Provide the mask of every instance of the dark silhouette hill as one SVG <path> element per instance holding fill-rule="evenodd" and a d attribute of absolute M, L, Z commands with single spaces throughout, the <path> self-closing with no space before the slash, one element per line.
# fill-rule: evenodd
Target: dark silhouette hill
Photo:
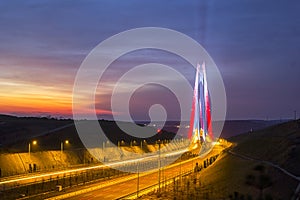
<path fill-rule="evenodd" d="M 224 138 L 228 138 L 241 134 L 249 132 L 263 129 L 267 127 L 287 121 L 288 120 L 227 120 L 224 122 L 224 126 L 220 137 Z M 171 132 L 176 132 L 178 131 L 178 127 L 176 127 L 180 124 L 182 126 L 186 126 L 190 125 L 188 121 L 183 121 L 181 124 L 177 121 L 167 121 L 165 124 L 163 129 L 164 129 Z M 212 126 L 217 125 L 219 126 L 221 122 L 219 121 L 214 121 Z M 145 124 L 149 123 L 141 120 L 140 122 L 140 123 Z M 162 122 L 154 122 L 157 124 L 162 124 Z"/>
<path fill-rule="evenodd" d="M 44 125 L 49 128 L 41 131 L 45 131 L 41 134 L 35 134 L 31 135 L 27 132 L 23 135 L 22 130 L 26 130 L 37 129 L 40 125 L 35 128 L 35 123 L 39 123 L 44 122 L 45 119 L 29 119 L 21 119 L 20 121 L 29 120 L 25 127 L 20 129 L 16 128 L 17 131 L 13 134 L 15 136 L 11 138 L 10 143 L 4 144 L 2 146 L 2 151 L 7 152 L 27 152 L 29 142 L 35 141 L 36 139 L 37 143 L 32 150 L 37 151 L 60 150 L 61 146 L 61 142 L 68 140 L 69 144 L 64 147 L 66 150 L 70 150 L 83 149 L 84 147 L 81 141 L 76 129 L 73 121 L 69 120 L 61 122 L 61 120 L 56 120 L 56 125 L 52 125 L 54 119 L 49 119 L 49 124 Z M 163 130 L 158 131 L 152 127 L 144 127 L 150 132 L 157 132 L 154 136 L 146 138 L 137 138 L 127 134 L 119 128 L 115 121 L 98 120 L 99 124 L 110 141 L 116 145 L 120 142 L 123 141 L 122 145 L 128 145 L 132 144 L 137 145 L 141 143 L 141 141 L 145 139 L 147 143 L 152 144 L 159 140 L 164 141 L 173 139 L 175 135 L 174 133 Z M 19 124 L 19 119 L 17 118 L 13 118 L 14 120 L 7 122 L 10 124 Z M 133 126 L 133 124 L 126 122 L 120 122 L 129 127 Z M 18 139 L 17 134 L 22 135 L 21 139 Z M 57 127 L 58 125 L 62 125 L 62 128 Z M 83 120 L 82 123 L 87 122 L 87 120 Z M 53 128 L 54 128 L 54 131 L 49 129 Z M 11 133 L 5 133 L 9 135 Z M 103 144 L 99 144 L 100 147 Z"/>
<path fill-rule="evenodd" d="M 231 147 L 222 151 L 218 157 L 216 162 L 198 172 L 193 173 L 183 180 L 184 184 L 177 187 L 172 187 L 171 192 L 165 192 L 162 196 L 166 199 L 173 199 L 175 194 L 177 194 L 176 198 L 183 199 L 225 199 L 238 200 L 251 199 L 272 200 L 299 199 L 300 193 L 300 120 L 295 121 L 291 121 L 275 125 L 262 129 L 235 136 L 229 139 Z M 157 194 L 150 194 L 143 199 L 155 199 Z M 219 140 L 219 145 L 230 145 L 226 140 Z M 206 164 L 202 163 L 203 167 Z"/>
<path fill-rule="evenodd" d="M 239 153 L 247 155 L 258 159 L 265 160 L 269 161 L 282 167 L 294 174 L 300 177 L 300 120 L 295 121 L 291 121 L 269 127 L 265 129 L 241 135 L 236 136 L 231 138 L 230 141 L 238 144 L 234 147 L 233 151 Z"/>
<path fill-rule="evenodd" d="M 84 147 L 76 131 L 73 120 L 69 119 L 60 119 L 41 117 L 43 118 L 33 117 L 18 117 L 6 115 L 0 115 L 0 146 L 3 152 L 24 152 L 28 151 L 28 144 L 30 141 L 37 140 L 39 145 L 35 146 L 36 150 L 59 150 L 61 141 L 69 140 L 70 144 L 65 148 L 74 149 L 79 149 Z M 221 137 L 227 138 L 231 136 L 240 134 L 254 130 L 261 129 L 279 121 L 240 120 L 236 120 L 234 121 L 226 121 L 224 127 Z M 119 141 L 123 140 L 126 143 L 123 145 L 128 145 L 133 141 L 139 142 L 144 139 L 136 138 L 126 134 L 112 121 L 103 120 L 99 120 L 99 122 L 104 131 L 111 141 L 117 145 Z M 178 128 L 177 129 L 178 122 L 174 121 L 171 121 L 166 123 L 163 129 L 153 136 L 145 139 L 149 143 L 153 143 L 158 140 L 168 140 L 173 139 Z M 154 127 L 146 127 L 150 132 L 157 131 Z M 130 123 L 124 122 L 127 126 L 131 126 Z M 140 123 L 142 127 L 144 123 Z"/>
<path fill-rule="evenodd" d="M 68 119 L 64 119 L 58 120 L 58 119 L 42 117 L 43 118 L 31 117 L 18 117 L 6 115 L 0 115 L 0 146 L 6 146 L 6 145 L 20 141 L 28 140 L 31 138 L 46 134 L 51 130 L 68 125 L 73 123 L 73 120 Z"/>
<path fill-rule="evenodd" d="M 223 130 L 221 136 L 221 137 L 226 138 L 228 138 L 245 133 L 251 132 L 263 129 L 267 127 L 287 121 L 288 120 L 228 120 L 226 121 L 225 121 Z M 213 123 L 217 123 L 219 122 L 215 122 Z"/>
<path fill-rule="evenodd" d="M 202 184 L 202 191 L 206 190 L 213 191 L 210 197 L 212 199 L 222 198 L 237 199 L 294 199 L 300 193 L 296 190 L 299 185 L 300 167 L 300 120 L 297 120 L 275 125 L 264 129 L 243 134 L 231 138 L 228 140 L 234 144 L 232 149 L 223 152 L 219 157 L 217 162 L 212 166 L 200 173 Z"/>

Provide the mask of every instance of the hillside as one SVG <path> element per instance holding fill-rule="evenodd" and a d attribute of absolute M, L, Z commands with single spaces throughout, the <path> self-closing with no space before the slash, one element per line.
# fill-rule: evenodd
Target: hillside
<path fill-rule="evenodd" d="M 264 128 L 277 124 L 284 122 L 284 120 L 280 121 L 282 120 L 229 120 L 225 121 L 223 130 L 221 136 L 221 137 L 226 138 L 230 138 L 241 134 L 255 131 L 264 129 Z M 214 123 L 219 123 L 217 122 L 216 122 Z"/>
<path fill-rule="evenodd" d="M 28 142 L 34 140 L 38 140 L 39 145 L 36 150 L 56 150 L 60 148 L 60 141 L 69 140 L 71 145 L 69 145 L 70 150 L 73 149 L 83 148 L 83 147 L 74 125 L 73 120 L 47 118 L 25 117 L 17 117 L 5 115 L 0 115 L 0 147 L 3 152 L 26 152 L 28 147 Z M 225 122 L 224 128 L 220 137 L 227 138 L 231 136 L 249 132 L 251 130 L 258 130 L 279 122 L 277 121 L 249 120 L 230 120 Z M 117 126 L 113 121 L 100 120 L 99 122 L 113 143 L 117 144 L 119 140 L 123 140 L 128 144 L 133 141 L 139 142 L 144 139 L 135 138 L 125 134 Z M 146 138 L 147 142 L 152 143 L 159 139 L 172 139 L 175 135 L 171 132 L 175 132 L 178 130 L 177 126 L 179 122 L 173 121 L 165 123 L 164 130 L 152 137 Z M 154 127 L 149 127 L 148 130 L 156 131 Z M 130 123 L 128 123 L 129 127 Z"/>
<path fill-rule="evenodd" d="M 62 141 L 68 140 L 69 144 L 64 146 L 66 150 L 76 150 L 84 148 L 76 129 L 73 122 L 68 125 L 60 129 L 55 129 L 55 131 L 49 131 L 45 133 L 35 137 L 30 137 L 22 140 L 18 140 L 7 145 L 2 147 L 2 151 L 7 152 L 28 152 L 28 145 L 29 141 L 37 140 L 38 145 L 34 146 L 32 150 L 37 151 L 60 150 L 60 145 Z M 137 138 L 132 136 L 125 133 L 118 127 L 116 123 L 112 121 L 100 120 L 99 123 L 104 132 L 109 140 L 116 145 L 122 140 L 125 142 L 121 145 L 127 145 L 129 146 L 131 142 L 135 141 L 135 145 L 139 145 L 144 138 Z M 166 131 L 162 130 L 153 136 L 146 139 L 147 143 L 151 144 L 156 142 L 158 140 L 170 140 L 174 138 L 174 134 Z M 132 123 L 122 122 L 127 127 L 133 129 Z M 146 127 L 148 132 L 156 132 L 156 129 L 150 127 Z M 82 121 L 82 123 L 88 123 L 88 121 Z M 99 146 L 102 146 L 102 143 L 99 143 Z"/>
<path fill-rule="evenodd" d="M 147 195 L 141 199 L 207 199 L 254 200 L 258 199 L 263 200 L 276 200 L 297 199 L 294 197 L 300 197 L 300 191 L 295 189 L 300 188 L 300 173 L 300 120 L 296 121 L 292 121 L 276 125 L 257 131 L 232 137 L 230 140 L 233 144 L 231 148 L 222 152 L 216 161 L 210 166 L 197 173 L 194 172 L 187 177 L 182 177 L 183 184 L 179 182 L 177 187 L 171 185 L 170 190 L 160 195 L 154 192 Z"/>
<path fill-rule="evenodd" d="M 262 130 L 240 135 L 230 138 L 230 142 L 234 143 L 234 147 L 229 151 L 224 152 L 213 166 L 200 173 L 201 180 L 203 181 L 203 188 L 214 190 L 213 194 L 211 195 L 212 199 L 219 196 L 226 197 L 238 195 L 240 199 L 252 196 L 254 200 L 259 197 L 260 191 L 259 186 L 262 186 L 262 194 L 265 199 L 291 199 L 299 183 L 296 179 L 284 173 L 276 167 L 280 167 L 290 173 L 296 176 L 300 177 L 300 120 L 275 125 Z M 268 180 L 270 183 L 262 182 Z M 264 179 L 259 178 L 264 176 Z M 271 164 L 277 165 L 275 167 Z M 250 176 L 252 179 L 248 180 Z"/>
<path fill-rule="evenodd" d="M 51 130 L 61 127 L 66 126 L 74 122 L 71 120 L 61 120 L 50 118 L 25 117 L 18 117 L 6 115 L 0 115 L 0 147 L 3 146 L 20 141 L 27 140 L 31 138 L 46 134 Z"/>
<path fill-rule="evenodd" d="M 265 129 L 251 133 L 241 135 L 231 138 L 231 142 L 237 143 L 237 146 L 232 150 L 235 152 L 247 155 L 259 159 L 266 160 L 279 165 L 294 174 L 300 177 L 300 120 L 292 121 L 281 124 L 275 125 Z"/>

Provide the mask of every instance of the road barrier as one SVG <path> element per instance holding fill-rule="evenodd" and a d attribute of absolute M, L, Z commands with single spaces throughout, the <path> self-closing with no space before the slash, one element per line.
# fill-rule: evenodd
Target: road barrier
<path fill-rule="evenodd" d="M 152 185 L 135 192 L 124 196 L 119 198 L 118 199 L 118 200 L 131 199 L 135 199 L 143 195 L 153 192 L 159 192 L 164 191 L 165 188 L 169 185 L 173 183 L 174 185 L 175 183 L 175 182 L 179 180 L 183 177 L 192 174 L 193 171 L 192 170 L 188 170 L 179 175 L 173 177 L 166 180 L 164 180 L 160 183 L 154 184 Z M 159 191 L 160 190 L 162 191 Z"/>

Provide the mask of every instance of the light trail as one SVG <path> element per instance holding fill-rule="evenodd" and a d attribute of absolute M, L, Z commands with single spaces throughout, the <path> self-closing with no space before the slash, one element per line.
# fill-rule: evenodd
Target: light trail
<path fill-rule="evenodd" d="M 81 196 L 80 198 L 80 195 L 84 195 L 84 194 L 93 192 L 100 189 L 110 186 L 111 187 L 117 184 L 132 180 L 137 179 L 138 175 L 134 174 L 128 177 L 119 179 L 114 181 L 110 181 L 99 184 L 86 188 L 74 191 L 74 192 L 67 193 L 49 198 L 45 200 L 49 200 L 71 199 L 72 199 L 76 196 L 79 197 L 74 199 L 90 199 L 85 196 Z M 197 157 L 195 157 L 190 159 L 175 163 L 172 164 L 162 168 L 165 171 L 173 168 L 175 169 L 179 169 L 176 167 L 181 167 L 186 164 L 192 164 L 192 168 L 193 170 L 195 160 L 196 161 L 202 161 L 206 158 Z M 213 155 L 218 154 L 223 151 L 225 147 L 219 146 L 220 147 L 215 146 L 213 150 L 208 152 L 207 157 L 209 153 Z M 145 172 L 139 174 L 139 178 L 144 177 L 151 174 L 158 173 L 156 172 L 160 169 L 155 169 Z M 174 172 L 168 175 L 170 176 L 168 177 L 174 178 Z M 156 183 L 154 187 L 153 186 L 151 190 L 154 188 L 159 188 L 158 184 Z M 182 173 L 180 169 L 180 171 L 181 175 L 185 174 L 185 172 Z M 133 192 L 135 196 L 136 198 L 136 192 Z M 175 177 L 178 176 L 177 172 L 175 176 Z M 96 198 L 92 196 L 93 200 L 94 199 Z M 120 195 L 124 197 L 124 194 Z M 118 199 L 123 199 L 121 198 L 115 198 Z"/>
<path fill-rule="evenodd" d="M 61 171 L 54 172 L 37 175 L 35 175 L 27 177 L 20 178 L 8 180 L 0 182 L 0 186 L 4 184 L 16 183 L 17 182 L 25 181 L 42 178 L 61 175 L 68 173 L 70 174 L 73 173 L 89 170 L 96 169 L 100 169 L 110 167 L 122 166 L 122 165 L 135 163 L 137 162 L 153 160 L 157 159 L 159 156 L 160 155 L 156 154 L 155 155 L 139 158 L 130 160 L 126 160 L 110 163 L 103 165 L 92 166 L 73 169 Z M 183 149 L 175 152 L 162 154 L 160 156 L 163 157 L 176 156 L 174 155 L 182 154 L 188 151 L 188 149 Z"/>

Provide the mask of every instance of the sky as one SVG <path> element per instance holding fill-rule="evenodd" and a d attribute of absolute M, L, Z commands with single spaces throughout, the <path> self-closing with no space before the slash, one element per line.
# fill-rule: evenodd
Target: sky
<path fill-rule="evenodd" d="M 172 29 L 183 33 L 197 41 L 206 49 L 220 70 L 225 86 L 227 98 L 227 119 L 279 119 L 292 118 L 296 109 L 300 114 L 300 55 L 300 2 L 295 0 L 287 2 L 278 0 L 267 0 L 263 1 L 251 0 L 240 1 L 236 0 L 219 1 L 213 0 L 169 1 L 151 0 L 141 1 L 137 0 L 121 1 L 66 1 L 28 0 L 30 1 L 0 1 L 0 113 L 22 116 L 58 116 L 68 117 L 72 116 L 72 90 L 76 73 L 84 59 L 95 46 L 112 35 L 134 28 L 145 27 L 160 27 Z M 166 52 L 151 50 L 143 50 L 125 55 L 112 64 L 103 81 L 105 87 L 98 88 L 96 96 L 96 107 L 98 115 L 102 118 L 111 118 L 112 113 L 110 106 L 111 84 L 134 65 L 150 62 L 164 63 L 172 66 L 183 74 L 192 83 L 195 77 L 195 70 L 181 59 Z M 165 105 L 170 113 L 170 119 L 178 117 L 177 103 L 171 93 L 164 89 L 151 86 L 146 86 L 135 93 L 136 99 L 132 98 L 130 109 L 132 115 L 137 119 L 147 119 L 147 108 L 156 102 L 160 96 L 158 103 Z M 167 75 L 159 75 L 167 79 Z"/>

